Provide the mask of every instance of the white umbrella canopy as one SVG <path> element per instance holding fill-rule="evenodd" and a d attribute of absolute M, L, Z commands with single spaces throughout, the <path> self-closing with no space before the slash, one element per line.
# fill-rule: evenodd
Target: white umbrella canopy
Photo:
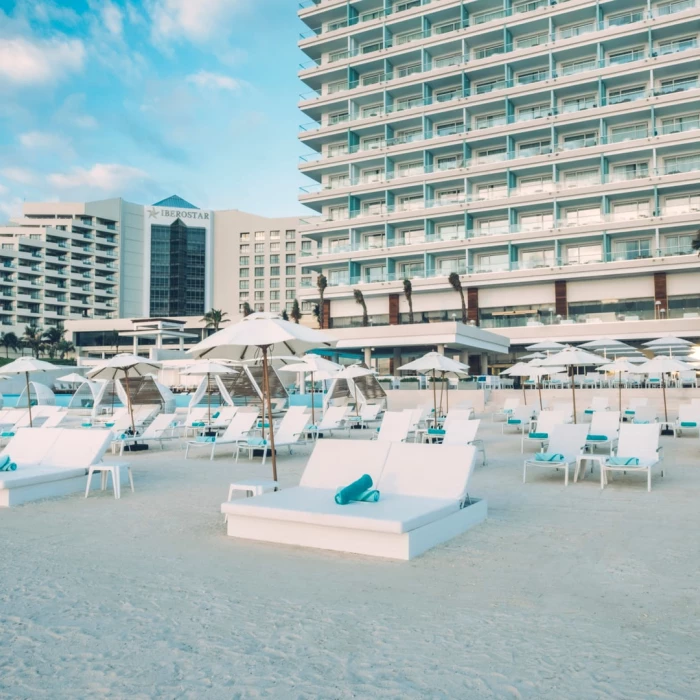
<path fill-rule="evenodd" d="M 194 346 L 188 353 L 197 358 L 207 357 L 240 361 L 253 358 L 262 352 L 263 376 L 263 403 L 267 398 L 267 404 L 270 428 L 270 442 L 273 479 L 277 481 L 277 470 L 270 394 L 268 374 L 268 354 L 275 351 L 297 355 L 314 348 L 331 346 L 335 341 L 327 335 L 314 329 L 283 320 L 279 315 L 271 313 L 253 313 L 237 322 L 215 333 Z"/>
<path fill-rule="evenodd" d="M 628 358 L 616 358 L 615 360 L 599 366 L 597 368 L 598 371 L 614 372 L 618 373 L 618 386 L 619 408 L 622 416 L 622 373 L 640 373 L 637 365 L 633 365 Z"/>
<path fill-rule="evenodd" d="M 86 377 L 76 372 L 73 372 L 66 375 L 57 378 L 56 381 L 59 381 L 67 383 L 83 383 L 87 381 Z"/>
<path fill-rule="evenodd" d="M 560 351 L 570 346 L 551 340 L 545 340 L 525 347 L 529 351 L 544 352 L 548 354 L 552 352 Z"/>
<path fill-rule="evenodd" d="M 540 352 L 534 352 L 527 355 L 522 356 L 519 360 L 525 360 L 542 359 L 548 356 L 544 353 Z"/>
<path fill-rule="evenodd" d="M 606 359 L 609 355 L 615 357 L 625 355 L 639 354 L 638 350 L 632 346 L 624 342 L 608 338 L 601 338 L 601 339 L 590 341 L 579 345 L 579 348 L 602 354 Z"/>
<path fill-rule="evenodd" d="M 211 400 L 210 377 L 213 375 L 227 375 L 236 374 L 239 372 L 228 365 L 209 359 L 204 359 L 179 371 L 181 374 L 195 376 L 207 376 L 207 393 L 208 415 L 208 426 L 211 427 Z"/>
<path fill-rule="evenodd" d="M 116 380 L 121 377 L 127 378 L 125 385 L 132 425 L 132 431 L 135 436 L 136 432 L 128 378 L 133 377 L 142 377 L 151 375 L 161 368 L 161 364 L 136 355 L 124 353 L 116 355 L 101 365 L 88 372 L 87 378 L 94 379 Z"/>
<path fill-rule="evenodd" d="M 27 391 L 27 400 L 28 406 L 30 427 L 33 427 L 31 409 L 31 397 L 29 381 L 29 374 L 39 372 L 44 372 L 57 369 L 56 365 L 31 357 L 20 357 L 0 368 L 0 375 L 12 376 L 13 375 L 25 375 Z"/>
<path fill-rule="evenodd" d="M 567 348 L 550 356 L 540 362 L 541 367 L 554 366 L 563 366 L 569 368 L 583 366 L 596 366 L 607 363 L 607 360 L 595 354 L 579 349 L 571 347 Z M 573 375 L 571 379 L 574 420 L 575 424 L 577 421 L 575 383 Z"/>
<path fill-rule="evenodd" d="M 675 355 L 684 355 L 689 352 L 693 344 L 691 341 L 682 338 L 671 336 L 664 336 L 642 344 L 657 355 L 664 354 Z"/>
<path fill-rule="evenodd" d="M 373 375 L 377 374 L 377 372 L 364 366 L 360 363 L 349 365 L 343 367 L 332 375 L 332 378 L 337 379 L 354 379 L 365 376 Z M 353 382 L 356 415 L 359 415 L 359 408 L 357 398 L 357 392 L 356 387 Z"/>
<path fill-rule="evenodd" d="M 458 362 L 440 353 L 432 351 L 417 359 L 398 368 L 399 371 L 415 371 L 423 373 L 431 372 L 433 376 L 433 386 L 435 417 L 437 420 L 437 404 L 435 380 L 435 372 L 441 372 L 444 380 L 445 375 L 449 373 L 459 376 L 465 376 L 469 374 L 469 367 L 461 362 Z M 447 400 L 447 407 L 449 411 L 449 397 Z M 443 388 L 441 387 L 441 404 Z"/>
<path fill-rule="evenodd" d="M 538 358 L 529 363 L 520 362 L 505 370 L 501 373 L 511 376 L 524 377 L 537 380 L 537 386 L 539 395 L 540 409 L 542 409 L 542 405 L 541 386 L 540 381 L 541 377 L 547 375 L 565 371 L 565 367 L 543 367 L 539 365 L 540 359 Z M 525 388 L 523 383 L 523 392 L 525 404 L 527 404 Z"/>
<path fill-rule="evenodd" d="M 693 371 L 693 366 L 672 357 L 662 356 L 657 356 L 652 359 L 636 367 L 635 371 L 641 374 L 660 374 L 664 405 L 665 421 L 668 424 L 668 418 L 665 381 L 665 375 L 671 373 L 685 371 Z"/>

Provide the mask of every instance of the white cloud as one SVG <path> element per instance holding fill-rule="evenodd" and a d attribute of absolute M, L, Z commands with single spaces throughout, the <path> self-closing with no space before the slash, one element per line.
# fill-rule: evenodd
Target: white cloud
<path fill-rule="evenodd" d="M 19 85 L 40 84 L 58 80 L 68 73 L 81 71 L 85 57 L 85 49 L 82 41 L 56 39 L 42 40 L 16 37 L 14 38 L 0 38 L 0 77 Z"/>
<path fill-rule="evenodd" d="M 34 149 L 55 149 L 64 147 L 65 143 L 58 135 L 46 132 L 34 131 L 21 133 L 19 137 L 20 142 L 25 148 Z"/>
<path fill-rule="evenodd" d="M 152 0 L 149 10 L 152 22 L 152 36 L 159 44 L 169 39 L 184 39 L 200 44 L 227 33 L 226 28 L 233 19 L 234 15 L 248 4 L 247 0 L 182 0 Z"/>
<path fill-rule="evenodd" d="M 109 33 L 117 37 L 121 37 L 123 32 L 123 14 L 120 8 L 111 2 L 108 1 L 103 4 L 101 13 L 102 15 L 102 20 Z"/>
<path fill-rule="evenodd" d="M 201 88 L 211 88 L 234 91 L 238 90 L 245 85 L 244 81 L 239 80 L 226 75 L 211 72 L 202 70 L 195 74 L 187 76 L 186 80 L 191 83 L 196 85 Z"/>
<path fill-rule="evenodd" d="M 8 188 L 1 184 L 0 185 L 0 196 L 7 194 L 9 190 L 8 189 Z"/>
<path fill-rule="evenodd" d="M 18 216 L 22 214 L 22 199 L 15 197 L 8 200 L 0 199 L 0 222 L 5 221 Z M 2 190 L 0 190 L 0 194 L 2 194 Z"/>
<path fill-rule="evenodd" d="M 35 180 L 34 174 L 29 170 L 19 167 L 8 167 L 0 170 L 0 173 L 4 178 L 18 183 L 27 185 L 32 184 Z"/>
<path fill-rule="evenodd" d="M 120 193 L 138 182 L 142 182 L 148 178 L 147 173 L 137 168 L 119 164 L 98 164 L 89 169 L 81 168 L 75 168 L 69 173 L 58 173 L 50 174 L 47 178 L 50 184 L 60 189 L 71 189 L 86 188 L 107 192 Z"/>
<path fill-rule="evenodd" d="M 74 118 L 73 123 L 78 127 L 84 129 L 93 129 L 97 128 L 98 124 L 97 120 L 93 116 L 89 115 L 78 115 Z"/>

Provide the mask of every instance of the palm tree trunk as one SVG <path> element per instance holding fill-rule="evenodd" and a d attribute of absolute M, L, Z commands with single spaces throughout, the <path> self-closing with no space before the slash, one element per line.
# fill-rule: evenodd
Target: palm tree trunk
<path fill-rule="evenodd" d="M 463 289 L 460 288 L 460 292 L 462 312 L 462 321 L 465 325 L 467 322 L 467 311 L 464 294 Z"/>

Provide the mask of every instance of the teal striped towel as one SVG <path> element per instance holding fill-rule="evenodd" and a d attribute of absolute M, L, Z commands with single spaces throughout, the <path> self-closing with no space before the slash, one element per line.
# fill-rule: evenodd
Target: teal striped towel
<path fill-rule="evenodd" d="M 696 422 L 688 421 L 684 421 L 680 423 L 681 428 L 682 427 L 689 427 L 687 428 L 693 427 L 697 427 L 697 423 Z"/>
<path fill-rule="evenodd" d="M 631 409 L 626 409 L 625 412 L 626 415 L 633 415 L 637 412 L 635 410 Z"/>
<path fill-rule="evenodd" d="M 196 437 L 196 442 L 201 443 L 211 443 L 215 442 L 215 436 L 200 435 Z"/>
<path fill-rule="evenodd" d="M 211 417 L 214 419 L 218 418 L 220 416 L 220 412 L 219 411 L 215 411 L 217 412 L 213 413 Z"/>
<path fill-rule="evenodd" d="M 365 474 L 358 479 L 345 487 L 338 490 L 335 496 L 335 502 L 339 505 L 345 505 L 353 501 L 358 501 L 360 496 L 364 496 L 366 492 L 372 489 L 373 483 L 372 479 L 369 475 Z"/>
<path fill-rule="evenodd" d="M 535 461 L 544 462 L 563 462 L 565 459 L 563 455 L 558 453 L 535 453 Z"/>
<path fill-rule="evenodd" d="M 639 462 L 639 458 L 631 457 L 621 457 L 613 456 L 608 458 L 607 464 L 611 466 L 638 466 L 640 461 Z"/>
<path fill-rule="evenodd" d="M 378 502 L 380 496 L 380 492 L 375 489 L 368 489 L 357 497 L 355 500 L 359 502 Z"/>
<path fill-rule="evenodd" d="M 427 431 L 428 435 L 432 435 L 443 436 L 446 434 L 446 430 L 442 429 L 429 428 Z"/>
<path fill-rule="evenodd" d="M 604 435 L 591 434 L 587 435 L 587 441 L 607 441 L 608 437 L 605 435 Z"/>
<path fill-rule="evenodd" d="M 12 431 L 2 431 L 0 437 L 6 438 L 7 437 L 14 437 L 15 435 L 16 434 Z"/>
<path fill-rule="evenodd" d="M 258 437 L 251 437 L 247 438 L 247 445 L 260 446 L 265 446 L 268 444 L 266 439 L 265 439 Z"/>
<path fill-rule="evenodd" d="M 3 455 L 0 459 L 0 471 L 3 472 L 16 471 L 17 467 L 16 463 L 12 462 L 8 455 Z"/>
<path fill-rule="evenodd" d="M 548 439 L 548 433 L 540 432 L 533 432 L 528 434 L 528 437 L 534 439 Z"/>
<path fill-rule="evenodd" d="M 202 427 L 205 425 L 204 421 L 195 421 L 192 423 L 192 427 Z"/>
<path fill-rule="evenodd" d="M 507 420 L 508 425 L 509 424 L 518 425 L 522 423 L 521 419 L 509 418 Z"/>

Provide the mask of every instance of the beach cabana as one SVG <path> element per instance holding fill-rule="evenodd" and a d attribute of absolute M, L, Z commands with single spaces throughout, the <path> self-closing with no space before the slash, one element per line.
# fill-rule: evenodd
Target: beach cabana
<path fill-rule="evenodd" d="M 67 409 L 92 409 L 102 388 L 102 382 L 97 382 L 89 380 L 83 379 L 83 381 L 71 397 Z"/>
<path fill-rule="evenodd" d="M 176 412 L 176 397 L 169 388 L 159 382 L 151 374 L 141 377 L 130 377 L 128 389 L 133 407 L 141 405 L 158 405 L 163 412 L 170 413 Z M 107 412 L 112 413 L 114 408 L 118 406 L 130 406 L 124 377 L 118 379 L 99 382 L 100 386 L 93 407 L 92 414 L 94 418 L 102 413 Z"/>
<path fill-rule="evenodd" d="M 374 404 L 387 408 L 387 394 L 377 379 L 374 371 L 368 369 L 362 365 L 354 365 L 350 367 L 361 367 L 364 371 L 362 375 L 358 375 L 349 368 L 345 368 L 338 376 L 331 378 L 325 400 L 326 408 L 335 402 L 345 399 L 349 401 L 354 400 L 360 409 L 364 406 Z"/>
<path fill-rule="evenodd" d="M 47 386 L 38 382 L 30 381 L 28 385 L 31 399 L 31 406 L 56 406 L 56 397 L 52 390 Z M 16 407 L 21 408 L 27 407 L 27 386 L 22 391 L 18 399 Z"/>

